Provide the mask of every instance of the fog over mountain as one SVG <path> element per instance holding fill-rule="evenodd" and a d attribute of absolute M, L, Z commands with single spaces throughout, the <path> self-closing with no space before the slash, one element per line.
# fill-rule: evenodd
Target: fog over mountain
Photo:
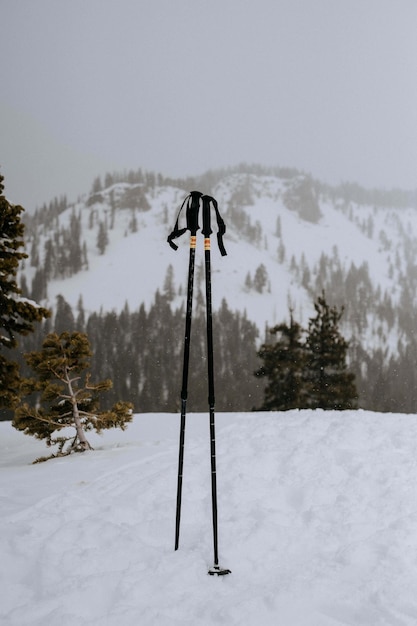
<path fill-rule="evenodd" d="M 50 197 L 64 193 L 72 203 L 93 177 L 107 170 L 141 167 L 175 177 L 201 174 L 209 168 L 224 167 L 244 161 L 268 165 L 283 164 L 299 167 L 331 185 L 353 180 L 367 187 L 416 189 L 417 135 L 417 41 L 415 37 L 417 10 L 416 0 L 314 0 L 212 0 L 152 0 L 74 0 L 70 3 L 46 0 L 3 1 L 1 9 L 3 32 L 0 42 L 1 69 L 0 120 L 0 165 L 5 179 L 8 198 L 32 211 Z"/>

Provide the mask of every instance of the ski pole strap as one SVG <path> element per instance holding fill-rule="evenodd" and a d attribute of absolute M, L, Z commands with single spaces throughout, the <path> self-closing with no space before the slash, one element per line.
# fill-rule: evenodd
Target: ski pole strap
<path fill-rule="evenodd" d="M 182 210 L 187 201 L 189 201 L 191 197 L 190 193 L 184 200 L 179 210 L 173 231 L 170 234 L 167 239 L 167 241 L 171 247 L 177 251 L 178 247 L 172 240 L 181 237 L 186 231 L 187 227 L 179 229 L 179 218 Z"/>
<path fill-rule="evenodd" d="M 218 246 L 221 254 L 223 256 L 227 255 L 224 245 L 223 240 L 223 236 L 226 231 L 226 227 L 224 221 L 221 216 L 218 207 L 218 202 L 212 197 L 206 195 L 202 197 L 203 205 L 203 228 L 202 233 L 208 238 L 212 232 L 211 228 L 210 219 L 210 202 L 213 206 L 215 211 L 217 224 L 218 228 L 217 237 Z"/>
<path fill-rule="evenodd" d="M 219 249 L 222 256 L 227 255 L 223 242 L 223 236 L 226 231 L 226 226 L 222 218 L 218 209 L 216 200 L 214 206 L 215 209 L 217 222 L 218 226 L 217 239 Z"/>
<path fill-rule="evenodd" d="M 218 207 L 218 203 L 213 197 L 205 195 L 197 191 L 192 191 L 184 200 L 179 210 L 173 231 L 172 231 L 166 240 L 175 251 L 179 248 L 173 241 L 181 236 L 189 229 L 194 236 L 198 228 L 198 210 L 200 197 L 203 203 L 203 233 L 207 237 L 211 235 L 210 220 L 210 202 L 213 206 L 215 211 L 218 229 L 217 236 L 218 247 L 222 256 L 227 255 L 223 242 L 223 236 L 226 231 L 226 227 L 224 221 L 221 216 Z M 179 228 L 179 220 L 182 209 L 187 203 L 187 224 L 185 228 Z"/>
<path fill-rule="evenodd" d="M 191 235 L 195 236 L 198 229 L 199 229 L 198 221 L 198 217 L 200 202 L 200 198 L 204 195 L 198 191 L 192 191 L 184 200 L 178 213 L 175 225 L 173 230 L 167 239 L 168 243 L 175 251 L 179 248 L 172 240 L 178 238 L 188 230 L 190 229 Z M 179 229 L 179 218 L 182 210 L 187 202 L 186 217 L 186 227 Z"/>

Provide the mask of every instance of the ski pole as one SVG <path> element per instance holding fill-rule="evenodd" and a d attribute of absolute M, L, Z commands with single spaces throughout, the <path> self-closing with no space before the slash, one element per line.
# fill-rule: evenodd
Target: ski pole
<path fill-rule="evenodd" d="M 214 566 L 207 572 L 211 575 L 225 575 L 231 573 L 228 569 L 219 568 L 218 557 L 218 527 L 217 494 L 216 448 L 215 437 L 215 404 L 214 381 L 214 368 L 212 314 L 211 271 L 211 261 L 210 236 L 212 233 L 210 212 L 212 202 L 218 216 L 217 203 L 212 197 L 205 195 L 202 197 L 203 209 L 203 226 L 202 233 L 204 237 L 205 270 L 206 292 L 206 319 L 207 341 L 208 385 L 209 422 L 210 426 L 211 481 L 212 499 L 212 517 L 213 533 L 214 555 Z M 225 253 L 225 250 L 221 248 L 221 254 Z"/>
<path fill-rule="evenodd" d="M 190 246 L 188 276 L 187 297 L 185 332 L 181 397 L 181 414 L 179 448 L 178 474 L 177 481 L 176 521 L 175 536 L 175 550 L 178 550 L 180 528 L 183 472 L 184 450 L 186 415 L 186 410 L 188 391 L 188 381 L 189 359 L 192 314 L 193 292 L 195 260 L 196 242 L 196 233 L 199 228 L 198 221 L 198 217 L 201 193 L 197 191 L 189 193 L 186 214 L 186 229 L 178 230 L 178 218 L 173 233 L 168 237 L 168 241 L 175 250 L 177 247 L 171 240 L 181 235 L 185 230 L 190 230 Z"/>
<path fill-rule="evenodd" d="M 200 192 L 192 191 L 185 199 L 178 214 L 174 229 L 168 237 L 168 242 L 175 251 L 178 247 L 173 241 L 190 229 L 190 250 L 187 295 L 187 302 L 184 349 L 183 373 L 181 393 L 181 416 L 179 454 L 177 492 L 175 550 L 178 550 L 180 524 L 184 450 L 186 410 L 188 387 L 189 354 L 191 329 L 193 288 L 195 260 L 196 236 L 198 228 L 198 215 L 201 199 L 203 203 L 203 233 L 205 237 L 206 296 L 207 314 L 208 385 L 209 391 L 211 468 L 212 484 L 212 499 L 214 550 L 214 567 L 209 570 L 209 575 L 222 575 L 229 574 L 230 570 L 220 568 L 218 564 L 217 500 L 216 467 L 215 436 L 214 405 L 214 379 L 212 323 L 211 284 L 210 253 L 210 234 L 212 233 L 210 221 L 210 213 L 211 203 L 215 210 L 218 228 L 217 239 L 220 252 L 222 256 L 227 255 L 223 243 L 223 236 L 225 232 L 225 225 L 220 215 L 216 200 L 209 196 L 204 196 Z M 179 229 L 179 219 L 181 211 L 187 203 L 186 217 L 186 228 Z"/>

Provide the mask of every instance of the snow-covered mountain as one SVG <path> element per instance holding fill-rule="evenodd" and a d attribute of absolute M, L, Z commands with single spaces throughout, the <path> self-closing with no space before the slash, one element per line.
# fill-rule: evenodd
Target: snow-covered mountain
<path fill-rule="evenodd" d="M 415 194 L 398 191 L 366 191 L 352 184 L 332 188 L 296 171 L 284 170 L 267 173 L 260 168 L 241 168 L 209 173 L 197 180 L 173 181 L 136 172 L 125 175 L 106 175 L 104 182 L 95 180 L 91 191 L 69 206 L 64 199 L 43 207 L 27 220 L 26 243 L 30 257 L 22 271 L 21 278 L 32 298 L 54 308 L 59 293 L 74 310 L 81 306 L 86 315 L 100 311 L 122 311 L 127 302 L 130 311 L 137 310 L 142 303 L 150 307 L 157 291 L 168 294 L 173 310 L 185 304 L 189 254 L 189 234 L 176 240 L 180 248 L 174 252 L 166 242 L 183 200 L 195 188 L 216 198 L 227 229 L 224 241 L 228 256 L 221 257 L 214 232 L 212 238 L 212 290 L 214 311 L 225 298 L 230 310 L 244 313 L 259 328 L 259 342 L 265 337 L 265 328 L 289 319 L 290 307 L 296 320 L 306 327 L 314 311 L 314 302 L 324 288 L 329 304 L 345 308 L 340 329 L 351 344 L 349 357 L 357 376 L 362 377 L 360 395 L 380 396 L 379 388 L 387 390 L 387 384 L 401 383 L 404 388 L 388 395 L 407 399 L 406 404 L 376 405 L 379 410 L 413 410 L 417 402 L 415 378 L 417 346 L 415 337 L 414 310 L 417 300 L 417 227 Z M 197 238 L 196 281 L 204 294 L 203 237 L 200 231 Z M 185 210 L 179 224 L 185 226 Z M 375 408 L 371 399 L 365 407 Z"/>
<path fill-rule="evenodd" d="M 213 235 L 212 253 L 213 304 L 216 309 L 224 297 L 232 310 L 244 311 L 262 329 L 287 319 L 290 305 L 297 320 L 306 324 L 313 311 L 313 301 L 324 287 L 331 304 L 344 305 L 346 310 L 345 331 L 370 350 L 380 346 L 396 350 L 405 329 L 398 325 L 397 314 L 390 324 L 381 309 L 399 309 L 407 298 L 410 308 L 416 303 L 417 228 L 416 209 L 378 206 L 351 201 L 335 190 L 323 189 L 308 177 L 297 175 L 291 178 L 237 173 L 221 177 L 210 192 L 217 200 L 227 227 L 225 242 L 227 257 L 220 257 Z M 119 182 L 83 197 L 51 219 L 34 219 L 28 232 L 27 248 L 33 259 L 33 247 L 35 242 L 37 260 L 33 267 L 27 262 L 24 272 L 28 285 L 31 285 L 37 271 L 45 265 L 48 243 L 55 241 L 61 250 L 74 245 L 74 235 L 71 241 L 71 220 L 79 219 L 79 246 L 85 258 L 78 272 L 73 275 L 68 262 L 58 277 L 47 279 L 47 297 L 44 302 L 53 307 L 58 293 L 75 309 L 81 296 L 85 311 L 122 310 L 127 301 L 132 309 L 143 302 L 149 306 L 157 289 L 163 290 L 170 264 L 175 295 L 173 306 L 182 304 L 187 280 L 189 238 L 185 235 L 178 240 L 179 250 L 174 252 L 167 243 L 167 236 L 173 227 L 178 209 L 188 192 L 177 187 Z M 97 245 L 100 228 L 104 228 L 108 239 L 102 254 Z M 197 247 L 197 266 L 203 264 L 203 239 L 200 235 Z M 55 251 L 55 271 L 60 262 Z M 203 272 L 197 272 L 197 276 L 201 281 Z M 362 320 L 357 319 L 365 308 Z"/>

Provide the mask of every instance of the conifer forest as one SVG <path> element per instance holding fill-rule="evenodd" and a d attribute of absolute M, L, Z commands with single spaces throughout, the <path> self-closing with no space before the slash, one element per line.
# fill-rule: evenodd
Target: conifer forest
<path fill-rule="evenodd" d="M 128 245 L 137 236 L 137 255 L 156 232 L 165 251 L 167 234 L 172 226 L 180 203 L 190 189 L 201 189 L 216 196 L 227 226 L 225 243 L 232 268 L 216 258 L 213 264 L 218 275 L 226 281 L 213 315 L 216 408 L 220 411 L 250 411 L 264 407 L 266 378 L 255 374 L 261 369 L 260 348 L 274 340 L 269 330 L 294 318 L 305 333 L 314 312 L 314 302 L 321 293 L 341 311 L 340 330 L 346 342 L 347 365 L 356 383 L 359 409 L 408 413 L 417 411 L 417 342 L 414 311 L 417 301 L 417 236 L 414 227 L 417 197 L 402 190 L 366 190 L 352 183 L 332 188 L 295 169 L 243 165 L 233 168 L 210 171 L 201 177 L 176 180 L 140 170 L 108 174 L 93 181 L 90 192 L 70 204 L 64 196 L 24 215 L 26 258 L 18 277 L 23 294 L 53 311 L 51 317 L 37 324 L 33 333 L 20 338 L 12 357 L 25 373 L 24 353 L 38 349 L 49 332 L 79 331 L 87 334 L 93 353 L 91 365 L 92 380 L 111 379 L 114 387 L 107 393 L 109 405 L 121 398 L 134 404 L 134 412 L 179 411 L 184 328 L 186 276 L 177 269 L 178 259 L 187 254 L 184 249 L 163 258 L 156 266 L 152 256 L 134 266 L 129 265 Z M 205 411 L 207 406 L 204 279 L 201 265 L 196 267 L 189 388 L 189 411 Z M 114 285 L 95 270 L 106 261 L 110 267 L 119 262 L 127 292 L 116 299 Z M 100 295 L 94 308 L 88 299 L 90 288 Z M 297 244 L 297 227 L 306 233 L 301 246 Z M 361 254 L 368 247 L 374 252 L 375 262 Z M 76 294 L 75 281 L 82 277 L 84 281 Z M 120 247 L 116 248 L 115 232 L 119 232 Z"/>

